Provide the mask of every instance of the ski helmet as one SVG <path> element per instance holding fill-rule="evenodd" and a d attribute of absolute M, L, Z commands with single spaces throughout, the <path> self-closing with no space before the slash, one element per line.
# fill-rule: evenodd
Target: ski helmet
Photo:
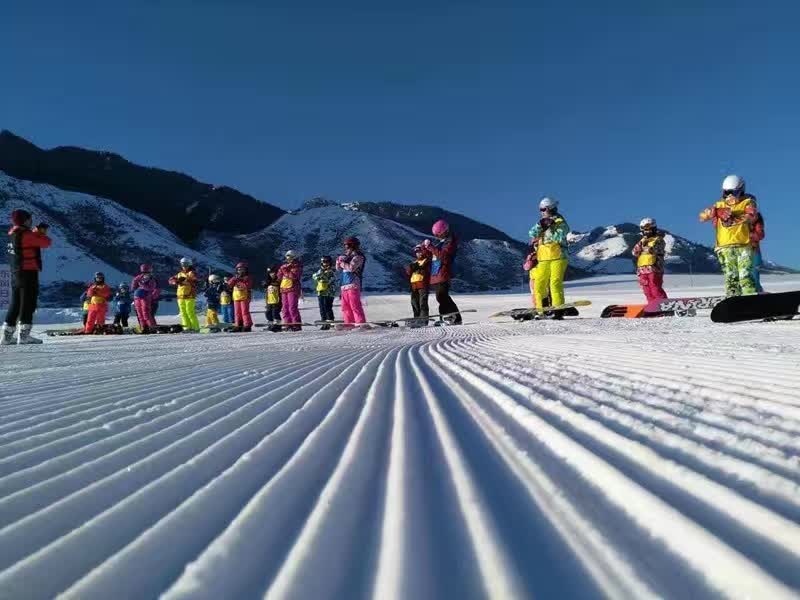
<path fill-rule="evenodd" d="M 322 264 L 332 264 L 333 261 L 331 256 L 329 255 L 323 255 L 320 260 Z"/>
<path fill-rule="evenodd" d="M 656 223 L 655 219 L 651 218 L 647 217 L 649 218 L 645 218 L 640 221 L 640 229 L 655 229 L 656 227 Z"/>
<path fill-rule="evenodd" d="M 349 237 L 346 237 L 343 241 L 344 246 L 351 246 L 355 248 L 359 248 L 360 246 L 360 241 L 357 237 L 353 236 Z"/>
<path fill-rule="evenodd" d="M 94 274 L 94 278 L 97 282 L 97 280 L 103 281 L 105 280 L 105 276 L 103 272 L 97 272 Z"/>
<path fill-rule="evenodd" d="M 129 286 L 125 283 L 120 283 L 118 287 L 118 289 L 123 290 L 127 290 Z"/>
<path fill-rule="evenodd" d="M 425 250 L 424 246 L 421 244 L 416 244 L 413 250 L 414 254 L 421 253 L 419 252 L 424 252 Z"/>
<path fill-rule="evenodd" d="M 193 266 L 193 262 L 191 258 L 185 257 L 184 257 L 180 259 L 180 263 L 182 267 L 183 266 L 188 267 Z"/>
<path fill-rule="evenodd" d="M 447 234 L 449 230 L 449 224 L 443 219 L 439 219 L 434 223 L 432 227 L 432 231 L 433 235 L 438 237 L 443 236 Z"/>
<path fill-rule="evenodd" d="M 248 263 L 245 261 L 241 261 L 235 265 L 235 269 L 237 272 L 241 270 L 246 271 L 248 270 Z"/>
<path fill-rule="evenodd" d="M 285 254 L 285 258 L 289 260 L 293 260 L 297 259 L 297 253 L 293 250 L 287 250 Z"/>
<path fill-rule="evenodd" d="M 22 209 L 14 209 L 11 214 L 11 221 L 14 226 L 23 226 L 28 220 L 32 219 L 31 213 Z"/>
<path fill-rule="evenodd" d="M 151 265 L 144 263 L 146 264 L 141 264 L 139 268 L 141 273 L 152 273 L 153 269 Z"/>
<path fill-rule="evenodd" d="M 744 192 L 745 188 L 745 183 L 744 179 L 736 175 L 727 175 L 722 184 L 723 196 L 733 195 L 738 196 Z"/>
<path fill-rule="evenodd" d="M 210 274 L 207 280 L 211 283 L 217 283 L 221 281 L 221 277 L 217 274 Z"/>
<path fill-rule="evenodd" d="M 539 207 L 540 211 L 545 209 L 551 212 L 555 212 L 558 208 L 558 201 L 550 197 L 543 197 L 539 203 Z"/>

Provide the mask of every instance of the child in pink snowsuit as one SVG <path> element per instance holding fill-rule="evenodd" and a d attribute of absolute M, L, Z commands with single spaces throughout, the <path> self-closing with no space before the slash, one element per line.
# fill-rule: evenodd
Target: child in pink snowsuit
<path fill-rule="evenodd" d="M 298 306 L 302 291 L 301 285 L 302 275 L 302 264 L 294 251 L 290 250 L 285 255 L 286 261 L 278 270 L 277 277 L 280 283 L 280 288 L 282 303 L 282 317 L 285 327 L 288 322 L 287 330 L 296 331 L 301 330 L 301 319 Z"/>
<path fill-rule="evenodd" d="M 246 262 L 241 262 L 236 265 L 236 275 L 228 279 L 226 283 L 229 289 L 231 289 L 234 303 L 235 323 L 234 331 L 250 332 L 253 324 L 250 309 L 250 303 L 252 295 L 252 280 L 248 272 L 248 266 Z"/>
<path fill-rule="evenodd" d="M 359 324 L 367 322 L 365 316 L 361 301 L 361 285 L 363 272 L 365 264 L 365 257 L 360 250 L 360 241 L 355 237 L 349 237 L 344 240 L 345 253 L 337 258 L 336 269 L 342 271 L 341 282 L 341 310 L 343 318 L 346 324 Z"/>
<path fill-rule="evenodd" d="M 134 277 L 130 288 L 133 293 L 134 299 L 134 306 L 140 327 L 144 331 L 157 325 L 152 314 L 152 302 L 159 297 L 160 293 L 156 279 L 152 275 L 152 266 L 143 263 L 140 267 L 140 273 Z"/>
<path fill-rule="evenodd" d="M 655 220 L 651 218 L 644 218 L 640 224 L 641 239 L 632 250 L 632 254 L 636 259 L 638 279 L 643 292 L 648 302 L 661 299 L 666 299 L 667 295 L 663 288 L 665 244 L 664 234 L 657 229 Z"/>

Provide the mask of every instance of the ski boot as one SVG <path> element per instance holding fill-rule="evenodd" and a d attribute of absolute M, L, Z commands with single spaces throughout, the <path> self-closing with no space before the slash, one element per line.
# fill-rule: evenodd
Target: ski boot
<path fill-rule="evenodd" d="M 250 332 L 252 331 L 252 327 L 250 326 L 246 326 L 242 328 L 243 333 L 244 332 Z"/>
<path fill-rule="evenodd" d="M 15 344 L 15 327 L 4 323 L 2 327 L 2 333 L 0 339 L 0 345 L 10 345 Z"/>
<path fill-rule="evenodd" d="M 20 325 L 18 343 L 19 345 L 28 344 L 41 344 L 44 342 L 42 340 L 31 336 L 31 330 L 32 326 L 29 324 Z"/>

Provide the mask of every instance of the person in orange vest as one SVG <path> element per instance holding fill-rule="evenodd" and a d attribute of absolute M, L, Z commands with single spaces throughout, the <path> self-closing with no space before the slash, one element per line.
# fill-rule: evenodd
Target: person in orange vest
<path fill-rule="evenodd" d="M 429 302 L 428 304 L 431 270 L 431 256 L 422 244 L 418 244 L 414 249 L 415 260 L 406 267 L 406 272 L 409 277 L 410 288 L 411 292 L 411 303 L 413 316 L 420 320 L 414 323 L 421 326 L 428 326 L 429 308 Z"/>
<path fill-rule="evenodd" d="M 754 248 L 751 244 L 751 234 L 758 215 L 756 202 L 753 196 L 745 193 L 745 181 L 737 175 L 729 175 L 724 179 L 722 187 L 722 198 L 700 213 L 700 221 L 711 221 L 716 231 L 715 250 L 723 272 L 726 296 L 752 295 L 757 293 L 753 275 Z"/>
<path fill-rule="evenodd" d="M 112 295 L 111 287 L 105 283 L 105 275 L 101 272 L 97 272 L 94 277 L 94 281 L 89 286 L 86 292 L 86 297 L 89 303 L 87 321 L 83 333 L 90 334 L 95 332 L 96 327 L 102 328 L 105 324 L 108 302 Z"/>
<path fill-rule="evenodd" d="M 666 299 L 667 295 L 663 288 L 665 246 L 664 235 L 657 227 L 655 219 L 645 217 L 640 223 L 640 232 L 642 237 L 635 245 L 632 251 L 632 255 L 636 258 L 637 274 L 640 286 L 648 302 L 658 299 Z"/>
<path fill-rule="evenodd" d="M 181 271 L 169 279 L 169 283 L 177 288 L 176 294 L 178 303 L 182 327 L 184 331 L 193 332 L 199 331 L 199 323 L 196 312 L 197 276 L 194 269 L 192 260 L 185 257 L 180 260 Z"/>

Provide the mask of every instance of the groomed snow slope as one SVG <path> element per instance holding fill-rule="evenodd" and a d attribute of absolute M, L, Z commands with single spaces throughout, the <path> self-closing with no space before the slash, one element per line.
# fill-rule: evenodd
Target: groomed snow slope
<path fill-rule="evenodd" d="M 722 326 L 705 319 L 600 320 L 592 317 L 610 300 L 638 297 L 631 276 L 571 283 L 567 296 L 596 302 L 580 319 L 561 322 L 487 323 L 488 312 L 527 303 L 524 295 L 460 297 L 461 307 L 479 309 L 469 326 L 404 331 L 268 333 L 142 337 L 48 338 L 42 347 L 0 348 L 0 596 L 14 598 L 223 598 L 627 598 L 798 597 L 800 579 L 800 321 Z M 373 318 L 406 313 L 404 296 L 372 296 L 367 311 Z M 799 281 L 767 277 L 765 285 L 774 290 L 800 287 Z M 719 277 L 694 282 L 717 293 Z"/>

